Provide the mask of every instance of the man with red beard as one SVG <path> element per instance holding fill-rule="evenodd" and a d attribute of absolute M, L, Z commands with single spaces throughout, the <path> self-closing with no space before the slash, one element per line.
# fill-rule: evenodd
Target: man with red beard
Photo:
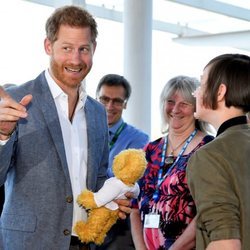
<path fill-rule="evenodd" d="M 79 7 L 73 6 L 65 6 L 56 10 L 48 19 L 46 25 L 46 38 L 44 42 L 45 51 L 50 58 L 49 68 L 40 74 L 37 78 L 19 86 L 11 88 L 5 91 L 0 87 L 0 186 L 5 182 L 6 197 L 0 225 L 0 249 L 16 250 L 51 249 L 67 250 L 72 249 L 89 249 L 89 246 L 82 244 L 75 235 L 73 228 L 76 221 L 86 218 L 86 211 L 77 204 L 76 200 L 81 191 L 86 188 L 96 191 L 102 186 L 106 178 L 106 173 L 108 165 L 108 131 L 105 108 L 99 103 L 87 95 L 82 82 L 91 69 L 93 56 L 96 47 L 97 25 L 93 17 L 86 11 Z M 119 200 L 121 217 L 124 217 L 124 212 L 130 212 L 129 201 L 125 200 Z"/>

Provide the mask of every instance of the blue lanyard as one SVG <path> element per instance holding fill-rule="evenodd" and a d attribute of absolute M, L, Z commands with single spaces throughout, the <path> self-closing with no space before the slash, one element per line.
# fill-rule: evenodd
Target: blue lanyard
<path fill-rule="evenodd" d="M 120 126 L 115 133 L 114 137 L 112 139 L 109 143 L 109 145 L 110 151 L 112 149 L 119 136 L 122 131 L 126 126 L 127 125 L 124 121 Z"/>
<path fill-rule="evenodd" d="M 191 134 L 185 143 L 178 155 L 176 159 L 167 172 L 164 176 L 162 176 L 163 172 L 163 168 L 165 164 L 167 147 L 168 142 L 168 138 L 167 135 L 164 139 L 164 143 L 162 148 L 162 152 L 160 165 L 160 169 L 159 169 L 157 182 L 156 189 L 153 195 L 154 202 L 155 202 L 156 204 L 159 199 L 159 189 L 164 180 L 171 172 L 185 151 L 187 147 L 192 140 L 195 136 L 198 130 L 196 128 Z"/>

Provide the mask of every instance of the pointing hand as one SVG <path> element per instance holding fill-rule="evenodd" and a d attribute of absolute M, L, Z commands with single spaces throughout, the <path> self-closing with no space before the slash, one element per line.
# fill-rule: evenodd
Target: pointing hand
<path fill-rule="evenodd" d="M 25 95 L 19 103 L 12 99 L 4 90 L 0 85 L 0 140 L 6 140 L 11 134 L 15 128 L 17 121 L 22 118 L 26 118 L 28 115 L 26 108 L 26 106 L 30 103 L 32 99 L 32 95 Z"/>

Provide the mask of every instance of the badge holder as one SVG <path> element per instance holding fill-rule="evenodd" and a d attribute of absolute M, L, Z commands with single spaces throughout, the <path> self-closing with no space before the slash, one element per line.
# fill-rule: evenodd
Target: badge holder
<path fill-rule="evenodd" d="M 160 220 L 160 215 L 156 213 L 156 210 L 155 206 L 157 205 L 154 205 L 152 212 L 150 214 L 146 214 L 145 217 L 144 224 L 144 228 L 159 228 Z"/>

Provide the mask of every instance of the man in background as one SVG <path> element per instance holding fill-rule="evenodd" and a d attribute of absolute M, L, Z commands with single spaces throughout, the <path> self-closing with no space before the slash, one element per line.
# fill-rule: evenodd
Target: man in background
<path fill-rule="evenodd" d="M 125 110 L 131 93 L 131 87 L 128 81 L 123 76 L 115 74 L 107 74 L 101 78 L 96 91 L 96 99 L 105 106 L 107 114 L 109 133 L 109 146 L 110 150 L 109 159 L 109 165 L 107 175 L 110 177 L 114 176 L 112 170 L 112 165 L 114 157 L 123 150 L 130 148 L 143 148 L 149 140 L 149 136 L 140 130 L 125 122 L 122 117 L 123 110 Z M 117 222 L 111 230 L 110 235 L 111 239 L 107 238 L 105 244 L 98 249 L 118 250 L 121 249 L 127 250 L 134 249 L 133 243 L 130 231 L 129 218 L 126 220 Z"/>

